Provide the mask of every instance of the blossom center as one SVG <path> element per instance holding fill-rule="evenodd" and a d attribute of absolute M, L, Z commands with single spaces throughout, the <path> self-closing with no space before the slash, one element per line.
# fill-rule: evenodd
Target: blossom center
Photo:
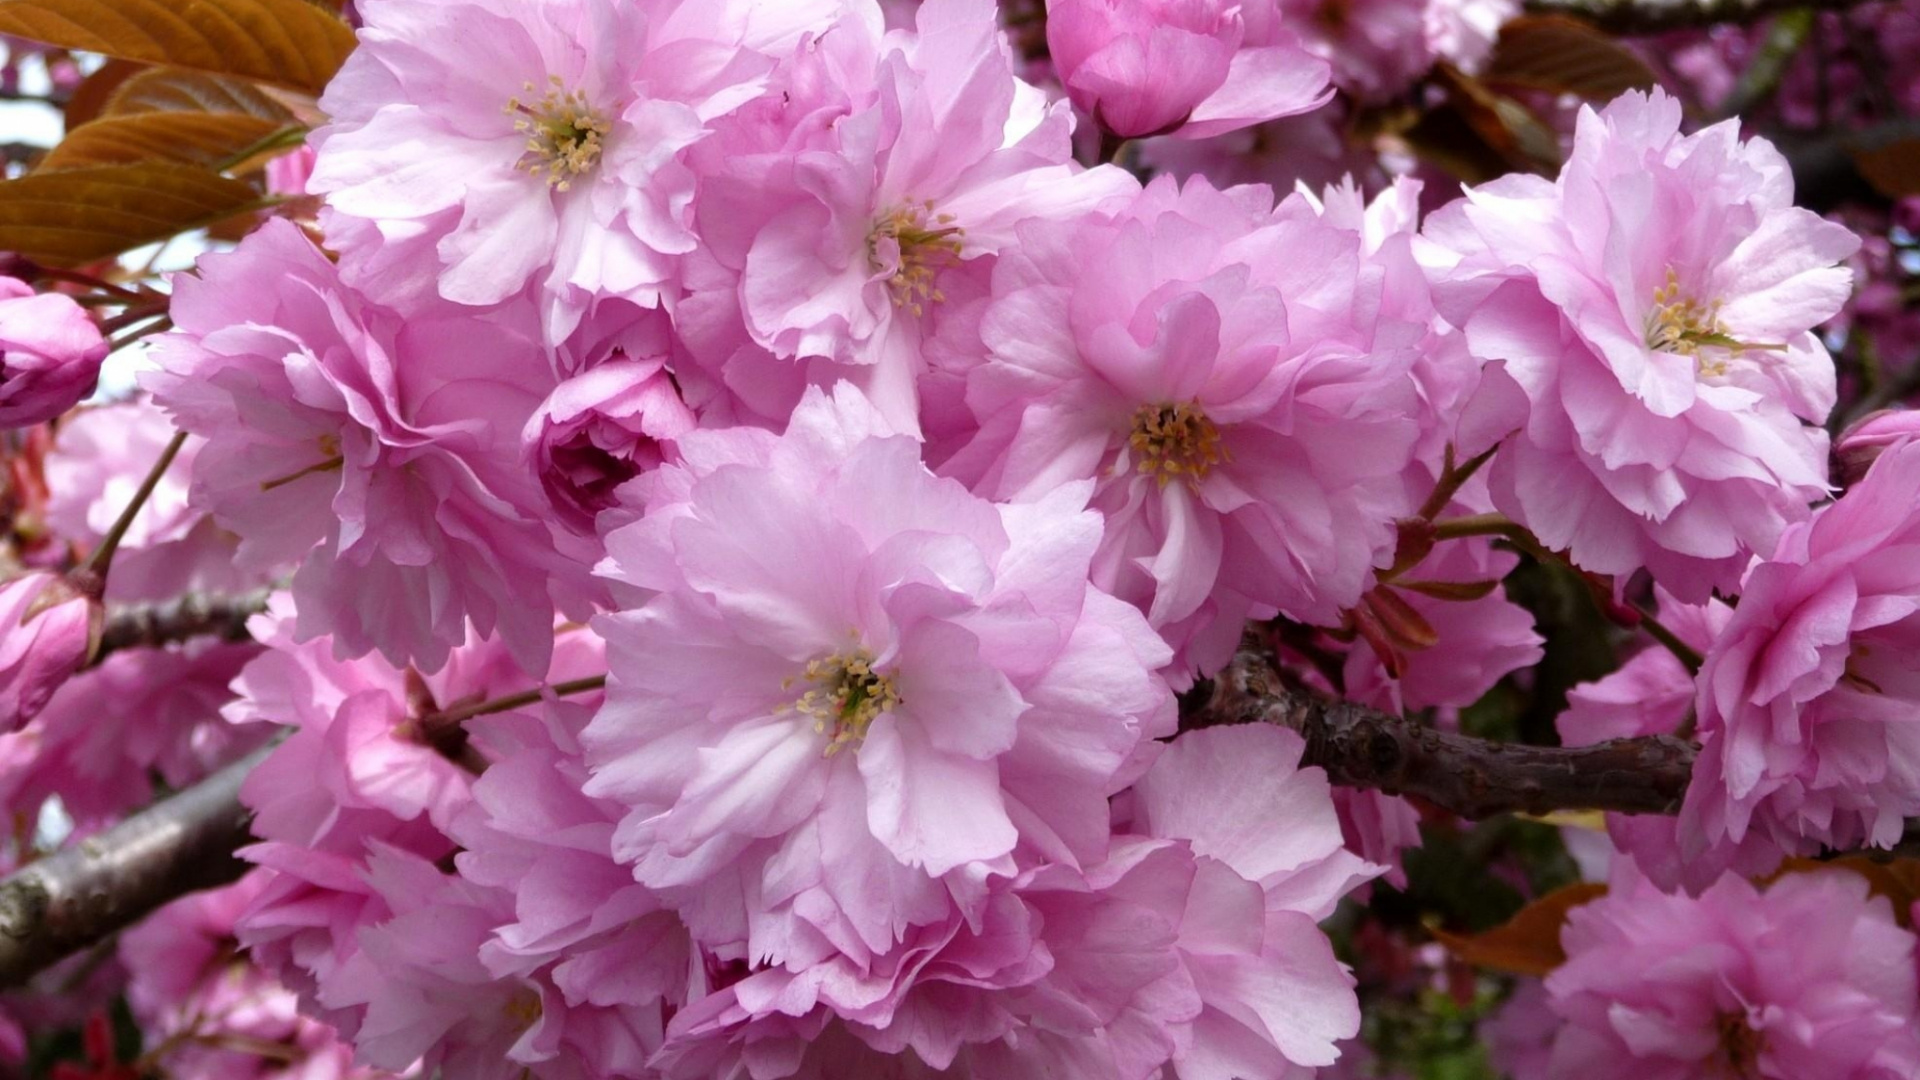
<path fill-rule="evenodd" d="M 964 230 L 953 224 L 953 214 L 935 214 L 931 201 L 897 208 L 876 221 L 868 237 L 869 264 L 877 272 L 888 270 L 890 262 L 882 241 L 892 241 L 897 250 L 897 262 L 892 262 L 892 272 L 887 284 L 894 306 L 907 308 L 916 316 L 924 314 L 924 304 L 942 302 L 946 296 L 935 285 L 941 271 L 960 262 Z"/>
<path fill-rule="evenodd" d="M 1665 283 L 1653 293 L 1653 307 L 1646 318 L 1645 343 L 1652 350 L 1686 356 L 1696 361 L 1701 375 L 1725 375 L 1730 361 L 1750 350 L 1784 351 L 1786 345 L 1743 342 L 1731 336 L 1720 319 L 1721 300 L 1716 299 L 1704 304 L 1683 292 L 1676 272 L 1669 267 Z M 1715 350 L 1703 356 L 1702 349 Z"/>
<path fill-rule="evenodd" d="M 598 162 L 611 124 L 604 113 L 589 102 L 581 90 L 567 91 L 559 76 L 550 76 L 552 86 L 539 100 L 529 103 L 516 96 L 507 103 L 504 111 L 516 117 L 514 129 L 527 135 L 526 151 L 515 165 L 545 179 L 556 191 L 568 191 L 574 178 L 591 171 Z M 529 96 L 538 88 L 530 81 L 523 86 Z"/>
<path fill-rule="evenodd" d="M 515 990 L 503 1007 L 503 1012 L 514 1031 L 525 1031 L 541 1019 L 543 1012 L 543 1006 L 538 993 L 523 986 Z"/>
<path fill-rule="evenodd" d="M 1195 487 L 1204 479 L 1213 466 L 1231 457 L 1220 443 L 1219 430 L 1197 403 L 1145 405 L 1136 411 L 1129 444 L 1138 458 L 1137 471 L 1155 476 L 1162 488 L 1175 478 L 1182 478 Z"/>
<path fill-rule="evenodd" d="M 1718 1020 L 1720 1043 L 1732 1080 L 1759 1080 L 1759 1058 L 1764 1050 L 1764 1036 L 1749 1025 L 1744 1016 L 1734 1013 L 1721 1014 Z"/>
<path fill-rule="evenodd" d="M 809 662 L 804 672 L 805 679 L 816 685 L 801 695 L 793 707 L 800 713 L 813 718 L 815 731 L 831 734 L 825 754 L 831 756 L 850 745 L 857 746 L 863 741 L 873 722 L 899 705 L 900 697 L 892 676 L 874 671 L 872 653 L 857 648 Z"/>

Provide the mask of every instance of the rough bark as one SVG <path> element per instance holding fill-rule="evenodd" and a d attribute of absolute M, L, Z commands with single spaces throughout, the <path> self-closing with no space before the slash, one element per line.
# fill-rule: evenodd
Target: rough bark
<path fill-rule="evenodd" d="M 0 882 L 0 987 L 17 986 L 68 954 L 135 923 L 156 908 L 187 893 L 232 882 L 247 869 L 232 853 L 249 841 L 250 813 L 239 803 L 239 789 L 245 777 L 269 751 L 265 747 L 197 784 L 153 805 L 97 835 L 33 863 Z"/>
<path fill-rule="evenodd" d="M 1304 763 L 1324 768 L 1335 784 L 1417 797 L 1462 817 L 1480 819 L 1508 812 L 1540 814 L 1561 810 L 1603 810 L 1634 814 L 1670 814 L 1677 810 L 1689 781 L 1696 748 L 1689 742 L 1669 736 L 1616 740 L 1582 748 L 1539 747 L 1493 742 L 1450 732 L 1351 703 L 1329 701 L 1281 681 L 1259 653 L 1247 649 L 1214 681 L 1213 696 L 1182 724 L 1190 728 L 1232 723 L 1275 723 L 1300 732 L 1307 742 Z"/>
<path fill-rule="evenodd" d="M 121 649 L 141 647 L 155 647 L 205 636 L 212 636 L 231 641 L 244 641 L 250 637 L 245 625 L 252 615 L 265 611 L 271 589 L 260 589 L 234 595 L 191 593 L 163 603 L 116 606 L 108 611 L 96 660 Z"/>

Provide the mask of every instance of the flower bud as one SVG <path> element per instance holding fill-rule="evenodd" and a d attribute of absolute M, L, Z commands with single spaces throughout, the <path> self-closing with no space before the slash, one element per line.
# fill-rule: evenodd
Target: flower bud
<path fill-rule="evenodd" d="M 596 515 L 614 505 L 617 486 L 669 458 L 671 440 L 695 427 L 695 419 L 659 360 L 615 360 L 595 367 L 559 385 L 531 419 L 523 435 L 525 453 L 555 510 L 570 528 L 591 535 Z"/>
<path fill-rule="evenodd" d="M 1834 447 L 1838 477 L 1843 485 L 1852 486 L 1864 476 L 1883 451 L 1911 438 L 1920 438 L 1920 410 L 1893 409 L 1874 412 L 1851 425 L 1835 440 Z"/>
<path fill-rule="evenodd" d="M 1054 63 L 1072 101 L 1114 135 L 1129 138 L 1168 132 L 1182 124 L 1191 112 L 1225 83 L 1244 32 L 1238 4 L 1214 0 L 1058 0 L 1048 5 L 1048 45 Z"/>
<path fill-rule="evenodd" d="M 56 575 L 35 571 L 0 585 L 0 733 L 13 731 L 34 717 L 45 705 L 55 691 L 85 663 L 92 652 L 100 616 L 99 604 Z"/>
<path fill-rule="evenodd" d="M 22 427 L 44 422 L 69 410 L 92 392 L 108 348 L 98 328 L 83 308 L 66 295 L 34 293 L 30 285 L 13 278 L 0 278 L 0 428 Z"/>

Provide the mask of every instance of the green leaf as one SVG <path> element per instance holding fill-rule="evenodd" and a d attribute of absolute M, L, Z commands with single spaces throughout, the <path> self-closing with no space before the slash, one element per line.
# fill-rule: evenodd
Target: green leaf
<path fill-rule="evenodd" d="M 318 94 L 355 46 L 355 34 L 340 18 L 318 5 L 297 0 L 0 0 L 0 33 L 118 58 L 237 76 Z"/>
<path fill-rule="evenodd" d="M 0 183 L 0 250 L 12 251 L 49 264 L 70 265 L 94 261 L 186 232 L 260 206 L 266 202 L 250 184 L 205 170 L 175 163 L 151 161 L 138 164 L 97 166 L 34 174 Z"/>

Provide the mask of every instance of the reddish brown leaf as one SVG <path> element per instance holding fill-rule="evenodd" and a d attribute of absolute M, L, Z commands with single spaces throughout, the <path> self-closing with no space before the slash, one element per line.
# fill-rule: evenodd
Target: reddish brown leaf
<path fill-rule="evenodd" d="M 1560 940 L 1561 930 L 1571 909 L 1606 894 L 1606 885 L 1594 883 L 1577 883 L 1557 890 L 1533 902 L 1502 926 L 1478 935 L 1456 935 L 1436 929 L 1431 930 L 1433 936 L 1459 959 L 1477 966 L 1520 975 L 1545 976 L 1567 959 Z"/>
<path fill-rule="evenodd" d="M 306 0 L 59 0 L 0 0 L 0 32 L 46 43 L 144 63 L 175 66 L 253 79 L 318 94 L 354 47 L 354 33 L 336 14 Z"/>
<path fill-rule="evenodd" d="M 131 164 L 146 161 L 174 161 L 218 171 L 236 162 L 243 154 L 282 127 L 283 123 L 259 117 L 230 113 L 166 113 L 152 112 L 125 116 L 109 116 L 79 127 L 51 150 L 42 161 L 38 171 L 46 172 L 100 165 Z"/>
<path fill-rule="evenodd" d="M 1524 15 L 1507 21 L 1481 77 L 1484 82 L 1496 86 L 1575 94 L 1593 100 L 1609 100 L 1630 89 L 1648 89 L 1657 83 L 1653 71 L 1628 48 L 1584 21 L 1558 15 Z"/>
<path fill-rule="evenodd" d="M 152 161 L 138 164 L 98 166 L 46 173 L 0 182 L 0 250 L 12 251 L 49 264 L 72 265 L 103 258 L 210 224 L 259 205 L 263 201 L 252 185 L 201 169 L 175 163 Z"/>

